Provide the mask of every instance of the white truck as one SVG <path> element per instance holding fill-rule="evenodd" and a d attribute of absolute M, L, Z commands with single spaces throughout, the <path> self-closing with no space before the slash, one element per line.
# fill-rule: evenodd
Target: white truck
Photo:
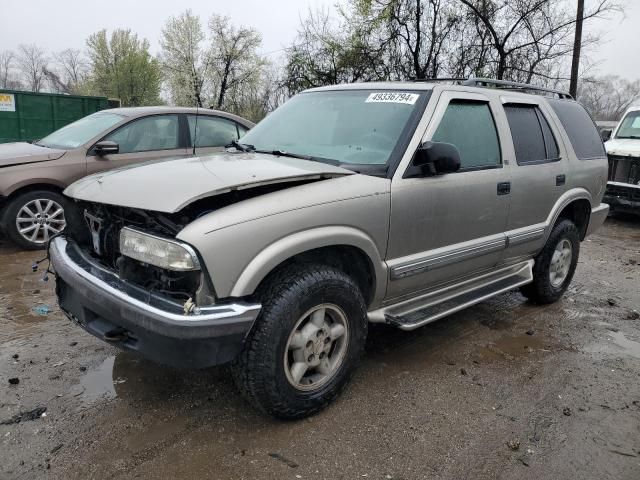
<path fill-rule="evenodd" d="M 606 193 L 603 201 L 609 204 L 611 211 L 623 211 L 631 213 L 640 214 L 640 104 L 628 109 L 614 131 L 609 141 L 605 143 L 609 164 L 609 174 Z"/>

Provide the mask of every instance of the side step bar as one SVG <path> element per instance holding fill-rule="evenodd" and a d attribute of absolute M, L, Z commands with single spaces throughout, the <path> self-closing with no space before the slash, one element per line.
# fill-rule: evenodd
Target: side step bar
<path fill-rule="evenodd" d="M 384 322 L 404 330 L 412 330 L 478 303 L 497 295 L 529 283 L 533 280 L 532 268 L 535 261 L 530 260 L 508 267 L 431 292 L 425 294 L 417 298 L 413 298 L 369 313 L 370 322 Z"/>

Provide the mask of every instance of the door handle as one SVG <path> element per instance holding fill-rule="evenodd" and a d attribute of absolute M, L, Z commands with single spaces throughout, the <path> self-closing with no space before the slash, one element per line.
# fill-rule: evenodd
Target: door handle
<path fill-rule="evenodd" d="M 510 193 L 511 189 L 511 182 L 501 182 L 497 184 L 497 194 L 500 195 L 506 195 Z"/>
<path fill-rule="evenodd" d="M 566 177 L 563 173 L 562 175 L 557 175 L 556 178 L 556 186 L 560 186 L 565 185 L 566 181 Z"/>

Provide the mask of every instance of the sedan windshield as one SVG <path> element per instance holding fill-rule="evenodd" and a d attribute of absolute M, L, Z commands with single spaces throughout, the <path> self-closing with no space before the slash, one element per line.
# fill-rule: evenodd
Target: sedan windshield
<path fill-rule="evenodd" d="M 53 148 L 58 148 L 67 150 L 76 148 L 84 144 L 104 131 L 121 121 L 125 117 L 113 113 L 101 112 L 97 112 L 70 124 L 52 133 L 46 137 L 35 143 L 38 145 Z"/>
<path fill-rule="evenodd" d="M 314 160 L 337 164 L 347 167 L 354 165 L 386 166 L 396 147 L 405 136 L 425 93 L 394 91 L 346 90 L 342 91 L 326 91 L 302 93 L 294 97 L 267 117 L 240 139 L 239 143 L 252 149 L 276 153 L 280 152 L 308 157 Z"/>
<path fill-rule="evenodd" d="M 616 135 L 616 138 L 625 138 L 640 139 L 640 111 L 633 111 L 628 113 L 622 121 Z"/>

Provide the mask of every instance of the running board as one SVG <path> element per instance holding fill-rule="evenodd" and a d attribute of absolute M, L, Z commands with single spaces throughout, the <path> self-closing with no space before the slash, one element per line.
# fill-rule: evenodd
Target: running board
<path fill-rule="evenodd" d="M 368 319 L 373 322 L 384 322 L 404 330 L 412 330 L 500 294 L 531 282 L 533 279 L 532 268 L 535 261 L 529 260 L 487 274 L 452 285 L 447 286 L 441 289 L 371 312 Z"/>

